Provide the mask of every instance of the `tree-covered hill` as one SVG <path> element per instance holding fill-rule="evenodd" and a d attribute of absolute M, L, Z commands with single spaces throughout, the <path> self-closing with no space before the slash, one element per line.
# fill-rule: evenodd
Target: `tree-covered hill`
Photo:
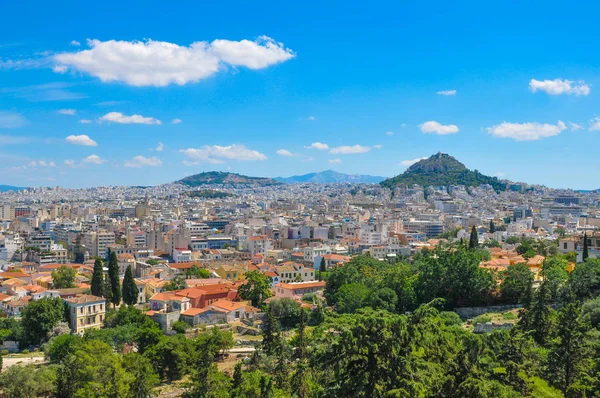
<path fill-rule="evenodd" d="M 255 177 L 246 176 L 234 173 L 224 172 L 213 171 L 209 172 L 205 172 L 189 176 L 176 182 L 182 184 L 192 187 L 195 187 L 205 185 L 252 185 L 267 186 L 281 184 L 271 178 Z"/>
<path fill-rule="evenodd" d="M 485 175 L 476 170 L 470 170 L 463 164 L 451 156 L 440 152 L 426 159 L 424 159 L 412 165 L 403 173 L 397 176 L 381 182 L 382 186 L 392 189 L 398 186 L 411 186 L 417 184 L 425 187 L 430 186 L 438 186 L 461 185 L 469 187 L 474 187 L 485 184 L 490 184 L 496 191 L 505 190 L 505 184 L 496 178 Z"/>

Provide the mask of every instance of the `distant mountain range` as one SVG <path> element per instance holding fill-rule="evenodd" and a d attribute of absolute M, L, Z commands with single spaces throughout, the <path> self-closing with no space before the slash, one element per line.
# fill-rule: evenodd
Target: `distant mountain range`
<path fill-rule="evenodd" d="M 246 176 L 234 173 L 213 171 L 211 172 L 205 172 L 186 177 L 176 182 L 191 187 L 195 187 L 205 185 L 248 185 L 267 186 L 281 184 L 272 178 L 252 177 Z"/>
<path fill-rule="evenodd" d="M 332 170 L 325 170 L 325 171 L 287 177 L 276 177 L 275 180 L 288 184 L 301 183 L 361 183 L 372 184 L 379 183 L 387 178 L 384 177 L 367 175 L 349 174 L 340 173 Z"/>
<path fill-rule="evenodd" d="M 484 175 L 476 171 L 471 171 L 463 164 L 450 155 L 440 152 L 430 157 L 420 161 L 412 165 L 403 173 L 397 176 L 381 182 L 382 186 L 392 188 L 399 186 L 411 186 L 416 184 L 423 186 L 438 186 L 461 185 L 469 187 L 474 187 L 485 184 L 490 184 L 496 191 L 505 190 L 505 183 L 501 182 L 498 178 Z"/>
<path fill-rule="evenodd" d="M 0 185 L 0 192 L 17 191 L 25 189 L 28 189 L 24 187 L 19 187 L 7 185 Z"/>

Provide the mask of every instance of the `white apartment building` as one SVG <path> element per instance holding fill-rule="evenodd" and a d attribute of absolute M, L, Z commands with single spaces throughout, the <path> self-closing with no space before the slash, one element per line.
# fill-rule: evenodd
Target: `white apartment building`
<path fill-rule="evenodd" d="M 97 256 L 103 258 L 107 256 L 108 245 L 115 245 L 115 237 L 114 233 L 103 230 L 99 230 L 97 231 L 90 231 L 85 233 L 83 237 L 83 243 L 85 247 L 88 251 L 91 256 Z"/>

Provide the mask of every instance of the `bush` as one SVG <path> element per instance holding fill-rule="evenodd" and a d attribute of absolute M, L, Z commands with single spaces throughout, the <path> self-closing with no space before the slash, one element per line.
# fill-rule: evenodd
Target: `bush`
<path fill-rule="evenodd" d="M 316 295 L 315 293 L 307 293 L 302 296 L 302 301 L 307 303 L 311 303 L 312 304 L 314 302 Z"/>
<path fill-rule="evenodd" d="M 473 323 L 475 326 L 475 324 L 491 322 L 491 316 L 486 314 L 483 314 L 473 319 Z"/>
<path fill-rule="evenodd" d="M 0 350 L 0 356 L 5 356 L 9 354 L 9 351 L 7 350 Z"/>
<path fill-rule="evenodd" d="M 190 326 L 185 322 L 180 320 L 173 323 L 172 328 L 175 331 L 182 334 L 186 332 L 186 330 L 190 328 Z"/>
<path fill-rule="evenodd" d="M 29 354 L 30 351 L 27 349 L 25 349 L 20 352 L 23 354 Z"/>

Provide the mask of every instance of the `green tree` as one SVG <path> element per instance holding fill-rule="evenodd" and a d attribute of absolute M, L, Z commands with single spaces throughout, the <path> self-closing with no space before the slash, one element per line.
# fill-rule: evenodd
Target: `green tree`
<path fill-rule="evenodd" d="M 319 271 L 319 280 L 323 280 L 322 279 L 321 275 L 326 272 L 327 268 L 326 267 L 326 262 L 324 257 L 322 257 L 320 262 Z"/>
<path fill-rule="evenodd" d="M 398 297 L 395 291 L 390 288 L 384 287 L 385 288 L 378 289 L 372 292 L 369 299 L 370 305 L 373 309 L 380 309 L 385 310 L 391 312 L 395 312 L 398 300 Z"/>
<path fill-rule="evenodd" d="M 473 250 L 477 248 L 479 245 L 478 238 L 478 234 L 476 229 L 475 226 L 472 226 L 469 242 L 469 249 Z"/>
<path fill-rule="evenodd" d="M 178 380 L 189 371 L 189 367 L 192 360 L 193 350 L 190 340 L 179 334 L 174 336 L 166 337 L 162 337 L 156 344 L 148 346 L 145 350 L 144 354 L 151 362 L 155 370 L 159 375 L 161 379 L 166 379 L 170 381 Z"/>
<path fill-rule="evenodd" d="M 496 229 L 493 219 L 491 221 L 490 219 L 489 232 L 492 234 L 496 232 Z"/>
<path fill-rule="evenodd" d="M 121 303 L 121 287 L 119 275 L 119 269 L 118 260 L 115 252 L 111 250 L 109 258 L 108 273 L 110 282 L 112 295 L 110 301 L 115 307 Z"/>
<path fill-rule="evenodd" d="M 57 289 L 70 288 L 75 288 L 75 279 L 76 273 L 74 269 L 69 266 L 63 265 L 51 273 L 53 280 L 53 287 Z"/>
<path fill-rule="evenodd" d="M 512 304 L 523 304 L 527 306 L 531 303 L 532 290 L 534 279 L 534 275 L 526 264 L 520 263 L 521 264 L 510 265 L 507 269 L 506 273 L 500 287 L 501 294 L 503 301 Z"/>
<path fill-rule="evenodd" d="M 158 376 L 155 372 L 149 359 L 137 353 L 129 353 L 123 356 L 123 367 L 126 373 L 133 376 L 132 380 L 129 386 L 129 392 L 126 398 L 148 398 L 153 396 L 152 390 L 159 382 Z"/>
<path fill-rule="evenodd" d="M 124 276 L 122 288 L 123 296 L 123 302 L 128 305 L 135 305 L 138 301 L 138 288 L 133 276 L 131 265 L 128 265 Z"/>
<path fill-rule="evenodd" d="M 37 368 L 33 365 L 25 366 L 16 365 L 9 368 L 0 374 L 0 385 L 2 388 L 2 396 L 8 398 L 31 398 L 44 396 L 48 396 L 55 391 L 54 385 L 56 377 L 54 369 L 50 367 L 45 367 Z"/>
<path fill-rule="evenodd" d="M 80 348 L 81 344 L 83 343 L 83 339 L 79 335 L 65 334 L 55 337 L 50 340 L 45 348 L 45 354 L 47 359 L 52 363 L 61 363 L 70 355 L 74 354 L 75 351 Z"/>
<path fill-rule="evenodd" d="M 281 344 L 280 329 L 280 325 L 278 321 L 273 313 L 271 306 L 267 307 L 267 315 L 266 319 L 264 323 L 262 332 L 263 338 L 261 345 L 262 350 L 268 355 L 274 355 L 278 350 Z"/>
<path fill-rule="evenodd" d="M 589 256 L 589 252 L 588 243 L 587 234 L 585 231 L 583 238 L 583 246 L 582 257 L 582 261 L 585 261 Z"/>
<path fill-rule="evenodd" d="M 345 285 L 344 285 L 337 291 L 336 298 L 336 311 L 340 313 L 351 313 L 367 305 L 369 297 L 371 293 L 370 289 L 365 285 L 361 283 L 350 283 Z"/>
<path fill-rule="evenodd" d="M 91 294 L 99 297 L 103 297 L 103 263 L 100 258 L 96 258 L 94 263 L 94 267 L 91 282 Z"/>
<path fill-rule="evenodd" d="M 107 303 L 107 307 L 112 301 L 112 287 L 109 275 L 107 273 L 105 276 L 104 274 L 103 287 L 103 297 L 106 299 Z"/>
<path fill-rule="evenodd" d="M 178 276 L 173 277 L 173 279 L 164 285 L 163 290 L 167 291 L 171 291 L 182 290 L 186 288 L 186 283 L 185 279 L 181 276 L 177 275 Z"/>
<path fill-rule="evenodd" d="M 250 300 L 254 307 L 259 307 L 263 305 L 264 300 L 272 296 L 271 287 L 271 282 L 268 276 L 257 271 L 250 271 L 245 273 L 245 282 L 238 288 L 238 293 L 243 300 Z"/>
<path fill-rule="evenodd" d="M 197 264 L 193 264 L 187 271 L 186 269 L 186 276 L 188 279 L 191 278 L 206 279 L 210 278 L 211 274 L 209 271 L 203 268 L 200 268 Z"/>
<path fill-rule="evenodd" d="M 554 337 L 550 343 L 550 347 L 548 361 L 548 368 L 555 386 L 568 396 L 575 396 L 569 391 L 584 371 L 585 361 L 583 361 L 586 347 L 585 336 L 586 326 L 580 319 L 581 308 L 577 302 L 571 302 L 562 307 L 559 312 L 556 332 Z M 577 396 L 586 396 L 582 395 L 577 394 Z"/>
<path fill-rule="evenodd" d="M 45 341 L 49 333 L 59 322 L 64 321 L 65 313 L 65 306 L 61 298 L 43 298 L 38 300 L 33 300 L 22 310 L 22 324 L 24 332 L 24 340 L 26 344 L 37 345 Z"/>
<path fill-rule="evenodd" d="M 519 326 L 525 330 L 530 331 L 532 336 L 537 343 L 541 345 L 545 344 L 551 331 L 553 323 L 553 316 L 552 311 L 549 307 L 549 296 L 547 284 L 544 280 L 541 284 L 535 294 L 531 307 L 527 309 L 519 322 Z"/>
<path fill-rule="evenodd" d="M 274 316 L 278 319 L 280 324 L 285 328 L 290 328 L 296 326 L 300 320 L 302 310 L 300 303 L 293 299 L 285 297 L 287 298 L 275 298 L 270 301 L 269 306 L 272 311 Z"/>

